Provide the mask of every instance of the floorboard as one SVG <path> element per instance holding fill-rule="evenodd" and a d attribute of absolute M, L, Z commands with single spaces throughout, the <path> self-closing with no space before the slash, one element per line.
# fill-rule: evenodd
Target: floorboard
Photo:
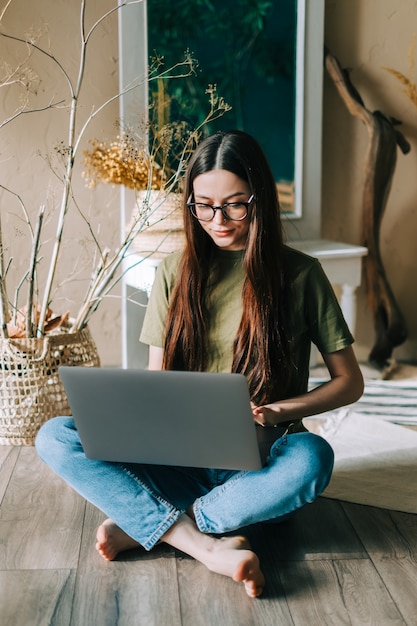
<path fill-rule="evenodd" d="M 404 624 L 402 617 L 372 564 L 368 560 L 345 559 L 336 561 L 308 561 L 283 565 L 281 573 L 289 607 L 296 626 L 303 626 L 307 624 L 339 626 L 345 624 L 360 626 L 367 624 Z"/>
<path fill-rule="evenodd" d="M 411 555 L 417 561 L 417 515 L 412 515 L 405 513 L 384 510 L 369 506 L 364 506 L 348 503 L 343 503 L 343 507 L 367 551 L 371 555 L 379 554 L 392 558 L 400 558 Z"/>
<path fill-rule="evenodd" d="M 77 567 L 83 523 L 85 504 L 83 500 L 59 478 L 53 474 L 47 466 L 39 460 L 33 447 L 22 447 L 20 454 L 1 504 L 0 513 L 0 527 L 1 537 L 7 537 L 7 541 L 0 542 L 0 569 L 71 569 Z"/>
<path fill-rule="evenodd" d="M 71 616 L 75 579 L 75 570 L 61 569 L 33 570 L 0 571 L 0 609 L 1 623 L 5 626 L 69 626 Z M 86 621 L 85 626 L 94 624 Z"/>
<path fill-rule="evenodd" d="M 381 577 L 370 560 L 340 560 L 335 563 L 344 603 L 348 610 L 351 623 L 358 626 L 365 624 L 395 624 L 399 625 L 405 623 Z"/>
<path fill-rule="evenodd" d="M 415 560 L 408 557 L 398 558 L 390 558 L 384 555 L 376 555 L 372 560 L 374 565 L 402 616 L 405 624 L 415 626 L 417 623 L 417 599 L 416 595 L 417 585 L 417 565 Z"/>
<path fill-rule="evenodd" d="M 331 560 L 313 560 L 315 561 L 287 562 L 279 562 L 280 575 L 294 625 L 301 626 L 309 624 L 313 625 L 332 624 L 339 626 L 351 623 L 348 609 L 345 605 L 341 592 L 336 570 Z"/>
<path fill-rule="evenodd" d="M 19 454 L 20 450 L 18 447 L 4 446 L 0 445 L 0 504 L 3 498 Z"/>
<path fill-rule="evenodd" d="M 343 506 L 368 552 L 369 557 L 403 616 L 406 624 L 417 625 L 417 599 L 416 595 L 417 583 L 417 516 L 395 511 L 385 511 L 376 508 L 344 503 Z"/>

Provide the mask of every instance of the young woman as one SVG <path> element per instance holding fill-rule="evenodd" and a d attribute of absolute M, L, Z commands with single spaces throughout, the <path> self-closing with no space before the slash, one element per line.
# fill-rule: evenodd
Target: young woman
<path fill-rule="evenodd" d="M 282 520 L 321 494 L 329 482 L 333 466 L 333 451 L 324 439 L 305 430 L 301 419 L 357 401 L 363 390 L 363 379 L 350 344 L 354 343 L 333 292 L 317 261 L 284 245 L 275 182 L 263 151 L 251 135 L 238 131 L 216 133 L 202 142 L 193 155 L 185 180 L 184 204 L 185 250 L 165 258 L 158 270 L 140 340 L 150 345 L 149 368 L 229 372 L 241 372 L 247 377 L 264 465 L 258 472 L 187 468 L 101 462 L 86 459 L 71 417 L 59 417 L 44 424 L 36 441 L 39 456 L 82 495 L 110 516 L 97 530 L 97 549 L 104 558 L 112 561 L 121 551 L 140 546 L 149 551 L 158 542 L 165 542 L 201 561 L 211 570 L 243 583 L 249 597 L 261 595 L 265 582 L 258 558 L 243 535 L 223 535 L 255 523 Z M 329 381 L 308 393 L 310 343 L 315 342 L 329 371 Z"/>

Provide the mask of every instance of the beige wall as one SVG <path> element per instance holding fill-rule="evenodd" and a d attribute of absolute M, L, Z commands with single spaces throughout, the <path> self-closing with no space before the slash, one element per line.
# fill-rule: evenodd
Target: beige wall
<path fill-rule="evenodd" d="M 54 147 L 60 142 L 67 143 L 69 113 L 67 108 L 61 108 L 23 116 L 0 130 L 0 182 L 20 195 L 33 220 L 41 203 L 45 203 L 47 212 L 45 233 L 42 239 L 42 262 L 39 269 L 44 278 L 56 225 L 56 219 L 62 187 L 46 161 L 51 158 L 57 165 Z M 39 43 L 60 61 L 74 84 L 77 78 L 79 50 L 79 1 L 52 0 L 13 0 L 5 13 L 2 24 L 4 32 L 19 36 L 29 32 L 35 33 Z M 74 171 L 74 191 L 79 207 L 88 218 L 101 245 L 113 248 L 119 241 L 119 190 L 102 184 L 94 193 L 87 189 L 82 178 L 82 151 L 93 137 L 111 136 L 117 133 L 114 124 L 118 117 L 118 103 L 108 107 L 94 122 L 86 133 Z M 90 274 L 94 248 L 89 231 L 73 203 L 70 209 L 64 233 L 63 255 L 59 265 L 52 307 L 56 314 L 68 310 L 75 316 L 82 300 Z M 114 14 L 92 36 L 89 44 L 85 85 L 80 102 L 78 129 L 83 124 L 93 109 L 118 91 L 118 65 L 117 18 Z M 13 299 L 13 286 L 17 283 L 28 264 L 30 244 L 20 207 L 15 198 L 0 189 L 0 203 L 6 255 L 14 258 L 9 273 L 9 297 Z M 96 313 L 90 325 L 104 363 L 120 364 L 120 300 L 116 297 L 105 301 Z M 52 61 L 36 52 L 29 63 L 37 76 L 33 79 L 31 101 L 34 107 L 46 106 L 51 102 L 69 101 L 68 86 Z M 21 84 L 0 89 L 0 121 L 11 115 L 27 92 Z M 11 67 L 21 61 L 26 55 L 26 46 L 0 38 L 0 61 L 5 59 Z M 86 18 L 88 30 L 97 18 L 115 5 L 114 0 L 88 0 Z M 0 0 L 0 11 L 7 4 L 6 0 Z"/>
<path fill-rule="evenodd" d="M 393 353 L 397 359 L 417 359 L 417 290 L 415 286 L 417 214 L 417 111 L 402 93 L 396 81 L 383 70 L 383 66 L 391 66 L 407 74 L 409 47 L 417 25 L 417 2 L 409 0 L 326 0 L 325 40 L 331 51 L 344 66 L 351 68 L 351 78 L 370 109 L 379 109 L 404 121 L 402 130 L 412 145 L 412 152 L 406 156 L 399 153 L 397 167 L 382 227 L 382 250 L 390 283 L 408 324 L 409 340 Z M 367 130 L 359 120 L 350 116 L 329 78 L 325 75 L 324 88 L 323 194 L 323 236 L 352 243 L 361 243 L 361 202 L 364 158 L 367 145 Z M 0 161 L 0 181 L 20 194 L 33 215 L 41 202 L 47 202 L 49 235 L 53 234 L 57 203 L 56 179 L 38 153 L 53 155 L 53 146 L 61 139 L 65 141 L 68 113 L 64 109 L 25 117 L 1 130 Z M 44 44 L 49 40 L 50 51 L 62 61 L 74 80 L 77 71 L 78 2 L 41 0 L 31 3 L 24 0 L 14 0 L 4 16 L 3 29 L 16 34 L 27 32 L 31 27 L 48 29 L 40 41 Z M 58 283 L 63 283 L 54 300 L 54 309 L 76 311 L 82 298 L 91 255 L 90 237 L 73 206 L 65 235 L 65 254 L 59 270 Z M 117 21 L 114 16 L 93 37 L 89 56 L 88 93 L 83 102 L 80 120 L 89 114 L 91 107 L 115 92 L 117 88 Z M 119 209 L 118 190 L 103 185 L 93 194 L 85 188 L 79 165 L 75 173 L 75 189 L 80 207 L 88 213 L 103 245 L 115 245 L 119 236 Z M 104 303 L 94 317 L 91 326 L 104 364 L 120 364 L 120 300 L 116 297 Z M 16 269 L 9 271 L 19 277 L 28 254 L 28 246 L 23 234 L 25 230 L 17 202 L 0 191 L 3 228 L 8 228 L 7 244 L 13 256 Z M 65 86 L 51 63 L 34 55 L 33 62 L 41 80 L 37 84 L 38 96 L 43 103 L 66 96 Z M 373 329 L 363 289 L 359 293 L 359 306 L 356 350 L 359 358 L 366 358 L 373 341 Z M 94 124 L 85 138 L 114 134 L 114 123 L 118 116 L 117 105 L 112 105 Z M 15 110 L 16 103 L 24 92 L 21 87 L 0 90 L 1 119 Z M 94 18 L 114 4 L 112 0 L 89 0 L 87 21 L 90 25 Z M 18 59 L 24 54 L 23 48 L 1 42 L 1 58 Z M 75 266 L 82 271 L 76 280 L 64 281 Z M 45 239 L 43 250 L 46 259 L 49 248 Z M 6 1 L 0 0 L 0 7 L 4 8 Z"/>
<path fill-rule="evenodd" d="M 417 33 L 417 1 L 411 0 L 325 0 L 325 41 L 330 50 L 339 60 L 343 67 L 350 68 L 352 81 L 360 93 L 368 109 L 378 109 L 402 121 L 402 132 L 411 144 L 411 152 L 404 156 L 398 149 L 398 161 L 381 229 L 381 247 L 387 275 L 397 301 L 408 325 L 409 339 L 394 351 L 393 356 L 398 359 L 417 360 L 417 289 L 416 284 L 417 256 L 417 110 L 402 92 L 400 84 L 382 68 L 389 66 L 409 75 L 408 57 L 412 39 Z M 357 244 L 361 242 L 363 167 L 368 141 L 367 129 L 359 119 L 349 114 L 329 77 L 326 73 L 324 77 L 323 146 L 323 236 Z M 364 290 L 360 289 L 356 351 L 361 358 L 366 358 L 374 337 L 372 320 L 368 310 Z M 417 82 L 417 71 L 412 78 Z M 417 49 L 415 60 L 417 68 Z"/>

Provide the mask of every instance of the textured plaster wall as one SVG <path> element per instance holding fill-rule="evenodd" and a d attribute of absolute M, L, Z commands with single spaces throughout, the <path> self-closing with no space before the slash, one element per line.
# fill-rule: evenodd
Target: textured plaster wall
<path fill-rule="evenodd" d="M 48 164 L 51 159 L 60 174 L 62 170 L 57 160 L 55 146 L 67 142 L 69 113 L 67 107 L 61 105 L 53 110 L 21 116 L 0 130 L 0 183 L 19 194 L 33 221 L 41 204 L 46 204 L 46 223 L 41 252 L 43 258 L 39 267 L 40 277 L 45 276 L 56 226 L 56 220 L 62 186 Z M 87 217 L 101 245 L 113 248 L 119 241 L 119 190 L 108 185 L 101 185 L 93 192 L 87 189 L 82 176 L 82 152 L 93 137 L 112 137 L 118 133 L 114 125 L 118 117 L 118 104 L 114 103 L 98 116 L 85 134 L 74 172 L 74 193 L 78 207 L 73 204 L 67 216 L 62 257 L 58 267 L 52 306 L 55 314 L 69 310 L 74 317 L 82 301 L 91 272 L 94 253 L 91 234 L 85 220 L 80 217 L 80 210 Z M 21 37 L 32 32 L 38 43 L 61 63 L 74 84 L 78 73 L 79 46 L 80 1 L 56 0 L 13 0 L 3 16 L 2 31 Z M 93 109 L 118 91 L 118 64 L 117 18 L 114 14 L 92 34 L 87 54 L 87 68 L 76 127 L 81 127 Z M 1 217 L 7 258 L 14 258 L 8 275 L 9 297 L 13 297 L 13 285 L 17 284 L 29 262 L 30 242 L 20 205 L 15 196 L 0 190 Z M 69 101 L 68 85 L 50 58 L 35 51 L 29 63 L 33 71 L 30 89 L 30 102 L 34 108 L 44 107 L 53 102 Z M 95 314 L 90 325 L 104 364 L 120 364 L 120 300 L 116 294 L 103 303 Z M 14 113 L 27 92 L 25 85 L 15 84 L 0 89 L 0 122 Z M 24 59 L 27 52 L 24 45 L 0 38 L 0 60 L 13 67 Z M 87 29 L 104 13 L 117 4 L 114 0 L 88 0 L 86 16 Z M 0 0 L 0 12 L 8 2 Z"/>
<path fill-rule="evenodd" d="M 350 68 L 352 80 L 370 111 L 377 109 L 403 121 L 401 130 L 411 144 L 411 152 L 405 156 L 398 150 L 397 165 L 381 229 L 382 253 L 387 275 L 395 296 L 408 325 L 409 339 L 395 350 L 393 356 L 398 359 L 417 360 L 417 290 L 416 286 L 417 250 L 417 109 L 401 91 L 401 85 L 383 69 L 390 66 L 409 76 L 409 53 L 412 40 L 417 34 L 417 1 L 411 0 L 325 0 L 325 43 L 345 68 Z M 359 119 L 350 115 L 327 74 L 324 75 L 323 149 L 323 236 L 357 244 L 361 243 L 363 168 L 368 141 L 367 129 Z M 359 293 L 359 303 L 356 350 L 360 358 L 366 358 L 374 338 L 372 319 L 368 310 L 363 287 Z M 413 73 L 412 79 L 417 82 L 417 72 Z M 417 49 L 415 60 L 417 68 Z"/>

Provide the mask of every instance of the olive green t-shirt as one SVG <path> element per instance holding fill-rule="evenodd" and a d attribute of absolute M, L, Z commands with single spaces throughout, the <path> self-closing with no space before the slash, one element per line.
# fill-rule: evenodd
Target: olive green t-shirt
<path fill-rule="evenodd" d="M 308 383 L 311 342 L 315 344 L 321 353 L 331 353 L 342 349 L 353 343 L 353 338 L 348 328 L 333 290 L 318 260 L 286 246 L 285 253 L 285 260 L 291 288 L 290 318 L 288 328 L 293 358 L 292 375 L 287 397 L 297 396 L 307 391 Z M 208 348 L 209 360 L 206 371 L 221 372 L 231 372 L 234 339 L 236 335 L 242 314 L 242 302 L 241 295 L 244 277 L 243 256 L 245 251 L 227 251 L 218 249 L 215 254 L 216 274 L 221 278 L 213 287 L 208 308 Z M 163 260 L 158 268 L 149 301 L 140 339 L 143 343 L 159 347 L 164 347 L 164 335 L 165 321 L 172 291 L 176 280 L 181 253 L 177 252 Z"/>

